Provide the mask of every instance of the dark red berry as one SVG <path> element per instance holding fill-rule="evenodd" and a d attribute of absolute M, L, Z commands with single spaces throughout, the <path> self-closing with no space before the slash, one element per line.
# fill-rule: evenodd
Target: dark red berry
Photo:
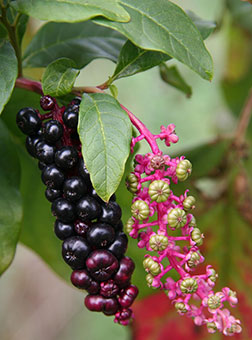
<path fill-rule="evenodd" d="M 18 126 L 23 133 L 27 135 L 33 135 L 37 133 L 41 126 L 41 121 L 36 110 L 32 108 L 23 108 L 17 113 L 16 120 Z"/>
<path fill-rule="evenodd" d="M 119 306 L 118 305 L 117 299 L 115 298 L 105 298 L 104 301 L 103 309 L 103 313 L 106 315 L 114 315 L 117 311 Z"/>
<path fill-rule="evenodd" d="M 55 164 L 51 164 L 43 169 L 41 177 L 43 182 L 47 187 L 56 189 L 60 189 L 62 186 L 64 182 L 65 177 L 62 171 L 57 168 Z"/>
<path fill-rule="evenodd" d="M 109 246 L 114 240 L 115 236 L 115 233 L 113 227 L 107 224 L 103 223 L 94 223 L 87 233 L 87 239 L 90 244 L 91 245 L 98 248 L 105 247 Z"/>
<path fill-rule="evenodd" d="M 87 295 L 85 298 L 84 303 L 85 301 L 85 306 L 91 311 L 101 312 L 103 310 L 104 302 L 105 298 L 100 295 Z"/>
<path fill-rule="evenodd" d="M 118 268 L 118 261 L 114 255 L 108 251 L 104 250 L 94 250 L 89 256 L 86 261 L 86 266 L 91 275 L 95 280 L 100 281 L 104 281 L 109 279 L 115 272 Z"/>
<path fill-rule="evenodd" d="M 71 280 L 72 284 L 78 288 L 83 289 L 87 289 L 91 284 L 92 280 L 87 271 L 83 269 L 84 270 L 76 270 L 72 272 L 71 276 Z"/>
<path fill-rule="evenodd" d="M 87 188 L 83 180 L 79 177 L 74 177 L 67 179 L 64 183 L 63 190 L 65 197 L 71 201 L 75 201 L 80 199 L 81 197 L 87 193 Z"/>
<path fill-rule="evenodd" d="M 51 189 L 50 187 L 46 189 L 45 194 L 46 197 L 48 201 L 52 202 L 58 198 L 62 196 L 62 194 L 61 190 L 52 188 Z"/>
<path fill-rule="evenodd" d="M 120 207 L 116 202 L 112 201 L 111 202 L 102 204 L 101 209 L 102 207 L 102 212 L 100 217 L 99 219 L 100 221 L 108 223 L 112 225 L 116 225 L 120 220 L 122 215 L 122 212 Z"/>
<path fill-rule="evenodd" d="M 91 283 L 91 285 L 86 289 L 89 294 L 97 294 L 99 292 L 100 288 L 100 287 L 99 283 L 93 280 Z"/>
<path fill-rule="evenodd" d="M 78 153 L 74 147 L 70 146 L 65 146 L 56 152 L 55 157 L 55 161 L 56 165 L 63 169 L 69 169 L 74 167 L 78 162 Z"/>
<path fill-rule="evenodd" d="M 123 289 L 118 298 L 118 301 L 121 306 L 125 308 L 127 308 L 131 306 L 138 294 L 138 289 L 136 286 L 132 285 L 130 285 L 130 286 L 124 289 Z"/>
<path fill-rule="evenodd" d="M 125 308 L 121 309 L 116 313 L 115 318 L 115 322 L 118 322 L 119 324 L 126 325 L 129 323 L 132 316 L 132 310 L 129 308 Z"/>
<path fill-rule="evenodd" d="M 67 200 L 62 198 L 57 198 L 52 204 L 51 210 L 53 215 L 63 222 L 67 223 L 69 222 L 73 222 L 75 218 L 75 210 L 73 205 Z"/>
<path fill-rule="evenodd" d="M 65 223 L 57 219 L 55 222 L 54 226 L 54 230 L 56 235 L 59 239 L 64 240 L 74 235 L 74 226 L 73 224 Z"/>
<path fill-rule="evenodd" d="M 71 266 L 74 269 L 84 269 L 85 265 L 85 260 L 88 255 L 90 251 L 90 248 L 88 244 L 82 237 L 78 236 L 73 236 L 69 238 L 68 238 L 63 242 L 62 247 L 62 254 L 63 258 L 67 264 Z"/>
<path fill-rule="evenodd" d="M 127 249 L 128 241 L 127 237 L 123 232 L 119 232 L 116 236 L 116 237 L 113 243 L 109 246 L 108 250 L 112 252 L 116 257 L 120 259 L 123 256 Z"/>
<path fill-rule="evenodd" d="M 41 107 L 44 111 L 48 111 L 53 109 L 55 105 L 54 101 L 52 97 L 48 95 L 41 97 L 40 101 L 40 105 Z"/>
<path fill-rule="evenodd" d="M 50 164 L 54 162 L 55 148 L 55 147 L 48 144 L 44 141 L 43 140 L 36 143 L 36 154 L 38 159 L 42 162 L 47 163 L 45 164 Z"/>
<path fill-rule="evenodd" d="M 101 213 L 101 207 L 99 203 L 93 198 L 87 195 L 86 195 L 77 202 L 76 207 L 76 212 L 80 220 L 85 221 L 90 220 L 90 221 L 95 219 L 99 218 L 99 217 Z"/>
<path fill-rule="evenodd" d="M 68 107 L 63 114 L 63 120 L 66 126 L 73 129 L 76 129 L 78 124 L 78 117 L 79 105 L 72 105 Z"/>
<path fill-rule="evenodd" d="M 105 297 L 107 298 L 114 297 L 118 294 L 119 290 L 118 284 L 117 286 L 113 280 L 109 280 L 105 282 L 102 282 L 100 285 L 100 294 Z"/>
<path fill-rule="evenodd" d="M 117 272 L 114 277 L 114 281 L 121 287 L 125 286 L 125 283 L 128 283 L 134 270 L 135 266 L 133 261 L 128 257 L 123 257 L 120 262 L 119 264 L 119 268 Z"/>
<path fill-rule="evenodd" d="M 62 137 L 63 133 L 63 127 L 60 122 L 59 122 L 56 120 L 50 120 L 45 123 L 43 127 L 43 136 L 47 143 L 55 143 Z"/>
<path fill-rule="evenodd" d="M 75 223 L 75 230 L 78 235 L 82 236 L 86 235 L 87 232 L 91 225 L 91 222 L 85 221 L 87 222 L 83 222 L 78 220 Z"/>

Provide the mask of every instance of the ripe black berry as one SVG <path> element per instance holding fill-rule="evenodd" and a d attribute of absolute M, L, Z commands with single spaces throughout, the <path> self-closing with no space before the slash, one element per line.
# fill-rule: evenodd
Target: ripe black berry
<path fill-rule="evenodd" d="M 67 179 L 64 183 L 63 190 L 65 197 L 71 201 L 79 200 L 83 195 L 87 193 L 87 188 L 83 180 L 79 177 L 74 177 Z"/>
<path fill-rule="evenodd" d="M 50 164 L 54 162 L 55 147 L 48 144 L 45 141 L 41 140 L 36 143 L 36 154 L 38 159 L 42 162 L 47 163 L 45 164 Z"/>
<path fill-rule="evenodd" d="M 74 221 L 75 217 L 75 215 L 74 206 L 67 200 L 63 198 L 57 198 L 52 204 L 51 210 L 53 215 L 55 216 L 63 222 L 67 222 L 66 223 Z"/>
<path fill-rule="evenodd" d="M 63 120 L 66 126 L 73 129 L 76 129 L 78 124 L 78 116 L 79 106 L 77 105 L 72 105 L 68 107 L 63 114 Z"/>
<path fill-rule="evenodd" d="M 47 164 L 43 162 L 39 161 L 38 164 L 38 168 L 42 171 L 46 166 L 47 168 Z"/>
<path fill-rule="evenodd" d="M 26 148 L 30 155 L 35 158 L 37 157 L 36 145 L 40 140 L 41 142 L 41 138 L 38 136 L 27 136 L 26 141 Z"/>
<path fill-rule="evenodd" d="M 127 237 L 124 232 L 119 232 L 116 236 L 116 237 L 113 243 L 109 246 L 108 250 L 112 252 L 116 257 L 120 259 L 123 256 L 127 249 L 128 241 Z"/>
<path fill-rule="evenodd" d="M 101 211 L 101 207 L 99 203 L 93 198 L 87 195 L 86 195 L 77 202 L 76 208 L 76 212 L 81 221 L 91 220 L 90 221 L 100 217 Z"/>
<path fill-rule="evenodd" d="M 45 123 L 43 127 L 43 136 L 47 143 L 55 143 L 62 137 L 63 133 L 63 128 L 59 121 L 54 120 L 50 120 Z"/>
<path fill-rule="evenodd" d="M 49 187 L 49 188 L 46 189 L 45 194 L 46 197 L 48 201 L 52 202 L 58 198 L 61 197 L 62 193 L 61 190 L 57 189 L 54 189 Z"/>
<path fill-rule="evenodd" d="M 63 169 L 69 169 L 74 167 L 78 162 L 78 153 L 74 147 L 71 146 L 62 147 L 62 148 L 56 152 L 55 157 L 55 162 L 57 165 L 58 166 Z"/>
<path fill-rule="evenodd" d="M 114 277 L 114 281 L 121 287 L 124 287 L 129 281 L 134 270 L 135 266 L 133 261 L 128 257 L 123 257 L 120 262 L 118 271 L 117 272 Z"/>
<path fill-rule="evenodd" d="M 87 239 L 89 243 L 95 247 L 99 248 L 108 246 L 113 242 L 115 237 L 115 233 L 113 227 L 107 224 L 103 223 L 94 223 L 92 227 L 88 230 L 87 235 Z"/>
<path fill-rule="evenodd" d="M 121 220 L 114 226 L 114 227 L 117 232 L 123 231 L 123 224 Z"/>
<path fill-rule="evenodd" d="M 62 254 L 63 258 L 67 264 L 71 266 L 74 269 L 83 269 L 85 266 L 85 260 L 88 255 L 90 251 L 90 248 L 88 244 L 82 237 L 78 236 L 73 236 L 69 238 L 68 238 L 63 242 L 62 247 Z"/>
<path fill-rule="evenodd" d="M 118 305 L 117 299 L 115 298 L 105 298 L 104 300 L 103 313 L 106 315 L 114 315 L 117 311 L 119 306 Z"/>
<path fill-rule="evenodd" d="M 87 232 L 91 225 L 91 222 L 86 221 L 86 222 L 81 221 L 77 220 L 75 223 L 75 231 L 78 235 L 82 236 L 86 235 Z"/>
<path fill-rule="evenodd" d="M 55 105 L 54 101 L 52 97 L 48 95 L 41 97 L 40 101 L 40 105 L 43 110 L 46 111 L 51 110 L 53 109 Z"/>
<path fill-rule="evenodd" d="M 72 272 L 71 277 L 71 281 L 73 285 L 81 289 L 87 289 L 91 284 L 92 280 L 90 276 L 89 275 L 86 270 L 76 270 Z"/>
<path fill-rule="evenodd" d="M 65 223 L 57 219 L 55 222 L 54 226 L 54 230 L 56 235 L 59 239 L 64 240 L 74 235 L 74 225 L 69 223 Z"/>
<path fill-rule="evenodd" d="M 58 169 L 55 165 L 56 164 L 51 164 L 43 169 L 41 177 L 43 182 L 46 186 L 50 188 L 59 189 L 62 187 L 65 177 L 62 171 Z"/>
<path fill-rule="evenodd" d="M 16 120 L 18 126 L 23 133 L 29 135 L 33 135 L 37 133 L 41 126 L 41 121 L 35 109 L 31 108 L 23 108 L 17 113 Z"/>
<path fill-rule="evenodd" d="M 82 176 L 86 183 L 86 184 L 90 183 L 91 184 L 90 180 L 90 176 L 85 164 L 82 158 L 79 163 L 78 171 L 81 176 Z"/>
<path fill-rule="evenodd" d="M 91 285 L 86 289 L 89 294 L 97 294 L 99 292 L 100 288 L 100 287 L 99 283 L 93 280 L 91 283 Z"/>
<path fill-rule="evenodd" d="M 104 302 L 105 298 L 99 295 L 87 295 L 85 298 L 85 306 L 91 311 L 101 312 L 103 310 Z"/>
<path fill-rule="evenodd" d="M 103 222 L 110 223 L 108 224 L 114 225 L 118 223 L 122 215 L 122 212 L 120 207 L 116 202 L 112 201 L 111 202 L 102 204 L 101 209 L 102 207 L 102 212 L 100 217 L 99 220 Z"/>
<path fill-rule="evenodd" d="M 95 280 L 99 281 L 103 281 L 107 280 L 114 274 L 118 267 L 118 262 L 116 258 L 113 254 L 108 251 L 104 250 L 94 250 L 89 256 L 86 261 L 86 266 L 91 275 Z"/>

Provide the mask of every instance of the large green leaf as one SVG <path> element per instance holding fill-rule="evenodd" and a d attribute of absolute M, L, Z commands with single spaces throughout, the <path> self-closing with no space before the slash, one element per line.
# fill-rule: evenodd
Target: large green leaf
<path fill-rule="evenodd" d="M 3 39 L 1 40 L 0 41 L 0 61 L 1 59 L 0 66 L 0 89 L 1 87 L 0 96 L 0 113 L 1 113 L 5 105 L 8 101 L 10 97 L 14 87 L 18 72 L 17 61 L 15 53 L 13 48 L 9 42 Z"/>
<path fill-rule="evenodd" d="M 129 118 L 118 102 L 112 97 L 106 94 L 84 94 L 80 107 L 78 128 L 80 139 L 82 143 L 82 151 L 85 163 L 90 173 L 92 183 L 97 193 L 104 201 L 108 201 L 110 197 L 116 190 L 120 182 L 124 172 L 125 163 L 128 157 L 130 149 L 131 133 L 132 133 L 131 124 Z"/>
<path fill-rule="evenodd" d="M 191 19 L 199 31 L 201 35 L 204 40 L 208 38 L 209 35 L 213 32 L 216 27 L 216 22 L 211 21 L 207 20 L 204 20 L 191 11 L 186 11 L 187 14 Z"/>
<path fill-rule="evenodd" d="M 43 93 L 56 97 L 62 96 L 71 92 L 73 86 L 77 76 L 78 76 L 79 72 L 76 68 L 76 64 L 71 59 L 65 58 L 60 58 L 49 64 L 44 73 L 42 79 L 42 85 Z"/>
<path fill-rule="evenodd" d="M 185 13 L 181 8 L 167 0 L 161 0 L 157 2 L 150 0 L 140 1 L 136 3 L 134 0 L 121 0 L 121 2 L 130 14 L 131 20 L 126 23 L 121 23 L 113 22 L 100 18 L 93 20 L 98 24 L 113 28 L 123 34 L 136 45 L 144 49 L 162 52 L 180 61 L 188 66 L 204 78 L 210 80 L 213 75 L 213 65 L 211 57 L 204 45 L 202 37 L 190 18 Z"/>
<path fill-rule="evenodd" d="M 24 67 L 44 67 L 58 58 L 65 57 L 72 59 L 76 64 L 78 68 L 82 68 L 94 59 L 97 58 L 106 58 L 116 62 L 121 48 L 125 42 L 125 38 L 119 33 L 110 29 L 96 25 L 88 20 L 87 22 L 77 23 L 48 23 L 43 26 L 34 37 L 30 44 L 25 51 L 23 63 Z"/>
<path fill-rule="evenodd" d="M 46 0 L 16 0 L 10 4 L 17 10 L 28 15 L 36 18 L 42 20 L 64 22 L 75 22 L 87 20 L 96 16 L 103 16 L 110 20 L 126 22 L 130 19 L 128 14 L 119 3 L 119 0 Z"/>
<path fill-rule="evenodd" d="M 15 147 L 3 122 L 0 119 L 0 155 L 1 159 L 0 166 L 0 185 L 1 189 L 0 202 L 0 275 L 8 268 L 12 261 L 15 254 L 16 246 L 19 237 L 20 229 L 20 223 L 22 216 L 22 209 L 21 196 L 19 191 L 20 167 Z"/>

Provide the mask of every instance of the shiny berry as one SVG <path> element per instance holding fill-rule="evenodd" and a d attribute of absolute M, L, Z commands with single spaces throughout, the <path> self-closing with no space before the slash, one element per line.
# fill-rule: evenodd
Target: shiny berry
<path fill-rule="evenodd" d="M 57 198 L 52 204 L 51 210 L 53 215 L 55 216 L 63 222 L 67 222 L 65 223 L 72 222 L 75 218 L 75 210 L 73 205 L 67 200 L 63 198 Z"/>
<path fill-rule="evenodd" d="M 45 164 L 50 164 L 54 162 L 55 148 L 55 147 L 48 144 L 44 141 L 43 140 L 36 143 L 36 154 L 38 159 L 42 162 L 47 163 Z"/>
<path fill-rule="evenodd" d="M 114 255 L 108 251 L 106 250 L 94 250 L 89 256 L 86 261 L 86 266 L 91 275 L 95 280 L 100 281 L 104 281 L 109 279 L 115 272 L 118 268 L 118 261 Z"/>
<path fill-rule="evenodd" d="M 124 325 L 128 325 L 130 321 L 132 314 L 132 310 L 129 308 L 122 308 L 124 309 L 120 309 L 115 315 L 115 322 L 119 322 L 117 323 Z"/>
<path fill-rule="evenodd" d="M 93 246 L 97 248 L 106 247 L 110 245 L 114 240 L 115 236 L 115 232 L 112 226 L 109 225 L 104 223 L 94 223 L 92 227 L 88 230 L 87 235 L 87 239 L 89 243 Z"/>
<path fill-rule="evenodd" d="M 99 203 L 93 198 L 87 195 L 86 195 L 77 202 L 76 207 L 76 211 L 79 218 L 83 221 L 90 220 L 90 221 L 99 217 L 101 213 L 101 207 Z"/>
<path fill-rule="evenodd" d="M 80 105 L 81 102 L 81 98 L 79 97 L 75 97 L 71 102 L 71 104 L 76 105 Z"/>
<path fill-rule="evenodd" d="M 100 285 L 100 294 L 105 297 L 107 298 L 114 297 L 118 294 L 119 290 L 119 288 L 117 284 L 112 280 L 107 280 L 109 281 L 103 282 Z"/>
<path fill-rule="evenodd" d="M 71 177 L 64 182 L 63 191 L 66 198 L 71 201 L 79 200 L 83 195 L 87 193 L 87 188 L 83 180 L 79 177 Z"/>
<path fill-rule="evenodd" d="M 77 220 L 75 223 L 75 231 L 78 235 L 82 236 L 86 235 L 87 232 L 91 225 L 91 222 L 86 221 L 86 222 L 81 221 Z"/>
<path fill-rule="evenodd" d="M 48 187 L 45 192 L 45 195 L 48 201 L 52 202 L 58 198 L 62 196 L 62 194 L 61 190 Z"/>
<path fill-rule="evenodd" d="M 104 204 L 104 202 L 98 195 L 95 189 L 93 188 L 91 191 L 91 196 L 94 198 L 100 203 Z M 114 201 L 116 200 L 116 196 L 114 193 L 110 198 L 109 202 L 110 201 Z"/>
<path fill-rule="evenodd" d="M 83 289 L 87 289 L 91 284 L 92 280 L 87 271 L 83 269 L 84 270 L 76 270 L 72 272 L 71 276 L 71 280 L 72 284 L 78 288 Z"/>
<path fill-rule="evenodd" d="M 118 305 L 117 299 L 115 298 L 105 298 L 104 300 L 103 313 L 106 315 L 114 315 L 117 311 L 119 306 Z"/>
<path fill-rule="evenodd" d="M 21 131 L 25 134 L 29 135 L 33 135 L 37 133 L 41 126 L 41 121 L 35 109 L 31 108 L 23 108 L 17 113 L 16 120 L 18 126 Z"/>
<path fill-rule="evenodd" d="M 122 215 L 122 212 L 120 207 L 116 202 L 112 201 L 111 202 L 102 204 L 101 206 L 102 210 L 99 220 L 100 221 L 108 223 L 112 225 L 114 225 L 118 223 Z"/>
<path fill-rule="evenodd" d="M 47 167 L 47 164 L 43 162 L 39 161 L 38 163 L 38 167 L 41 171 L 44 170 L 45 167 Z"/>
<path fill-rule="evenodd" d="M 51 164 L 43 169 L 41 177 L 43 182 L 46 186 L 50 188 L 59 189 L 62 187 L 65 177 L 62 171 L 58 169 L 55 165 L 56 164 Z"/>
<path fill-rule="evenodd" d="M 78 162 L 78 153 L 74 147 L 70 146 L 65 146 L 56 152 L 55 157 L 55 161 L 56 165 L 63 169 L 69 169 L 74 167 Z"/>
<path fill-rule="evenodd" d="M 101 312 L 103 310 L 104 302 L 105 298 L 100 295 L 87 295 L 84 300 L 86 308 L 90 310 L 91 311 Z"/>
<path fill-rule="evenodd" d="M 128 241 L 127 237 L 124 232 L 119 232 L 116 236 L 116 237 L 114 241 L 108 248 L 108 250 L 112 252 L 116 257 L 120 259 L 123 256 L 127 249 Z"/>
<path fill-rule="evenodd" d="M 36 146 L 36 145 L 40 140 L 41 142 L 41 137 L 37 136 L 27 136 L 26 141 L 26 148 L 30 155 L 35 158 L 37 157 Z"/>
<path fill-rule="evenodd" d="M 57 219 L 55 222 L 54 227 L 54 231 L 56 235 L 59 239 L 64 240 L 74 235 L 74 225 L 69 223 L 65 223 Z"/>
<path fill-rule="evenodd" d="M 40 105 L 41 107 L 44 111 L 48 111 L 53 109 L 55 105 L 54 101 L 52 97 L 48 95 L 41 97 L 40 101 Z"/>
<path fill-rule="evenodd" d="M 114 281 L 120 286 L 124 286 L 130 279 L 135 267 L 134 262 L 128 257 L 123 257 L 120 262 L 119 264 L 119 268 L 117 272 L 114 277 Z"/>
<path fill-rule="evenodd" d="M 99 283 L 93 280 L 91 283 L 91 285 L 86 289 L 89 294 L 97 294 L 99 292 L 100 288 L 100 287 Z"/>
<path fill-rule="evenodd" d="M 84 179 L 86 184 L 88 185 L 89 183 L 91 184 L 90 180 L 90 176 L 85 164 L 82 158 L 79 163 L 78 171 L 80 175 Z"/>
<path fill-rule="evenodd" d="M 120 232 L 123 231 L 123 224 L 121 220 L 114 226 L 114 228 L 116 232 Z"/>
<path fill-rule="evenodd" d="M 90 248 L 88 244 L 82 237 L 78 236 L 73 236 L 69 238 L 68 238 L 63 242 L 62 247 L 62 254 L 63 258 L 67 264 L 71 266 L 74 269 L 84 269 L 85 265 L 85 260 L 86 258 L 90 252 Z"/>
<path fill-rule="evenodd" d="M 63 120 L 66 126 L 73 129 L 76 129 L 78 124 L 78 116 L 79 106 L 77 105 L 72 105 L 68 107 L 63 114 Z"/>
<path fill-rule="evenodd" d="M 138 294 L 138 289 L 136 286 L 132 285 L 130 285 L 130 286 L 124 289 L 120 294 L 118 298 L 118 301 L 121 306 L 125 308 L 127 308 L 131 306 Z"/>
<path fill-rule="evenodd" d="M 47 143 L 55 143 L 62 137 L 63 133 L 63 127 L 60 122 L 59 122 L 56 120 L 50 120 L 45 123 L 43 127 L 43 136 Z"/>

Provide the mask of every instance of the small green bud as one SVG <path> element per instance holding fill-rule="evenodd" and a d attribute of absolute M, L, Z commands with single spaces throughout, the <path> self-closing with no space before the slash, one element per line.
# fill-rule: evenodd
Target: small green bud
<path fill-rule="evenodd" d="M 192 227 L 196 227 L 197 224 L 196 221 L 195 217 L 192 215 L 191 222 L 190 220 L 189 226 Z"/>
<path fill-rule="evenodd" d="M 137 192 L 138 180 L 138 179 L 135 174 L 131 173 L 127 176 L 126 180 L 126 184 L 127 188 L 130 192 L 134 194 L 135 193 Z"/>
<path fill-rule="evenodd" d="M 201 232 L 199 228 L 196 228 L 192 231 L 191 236 L 192 240 L 196 243 L 197 246 L 201 246 L 203 243 L 203 237 Z"/>
<path fill-rule="evenodd" d="M 148 285 L 150 287 L 152 287 L 152 285 L 154 277 L 150 274 L 150 273 L 146 275 L 147 286 Z"/>
<path fill-rule="evenodd" d="M 162 180 L 155 180 L 149 185 L 149 189 L 148 192 L 152 200 L 158 202 L 158 203 L 166 201 L 170 194 L 170 190 L 169 185 L 168 183 Z"/>
<path fill-rule="evenodd" d="M 148 257 L 144 259 L 143 263 L 144 269 L 148 272 L 149 272 L 154 276 L 158 275 L 161 271 L 160 264 L 154 261 L 151 257 Z"/>
<path fill-rule="evenodd" d="M 125 225 L 125 229 L 127 233 L 130 233 L 133 229 L 132 227 L 134 223 L 134 221 L 132 217 L 130 217 L 126 223 Z"/>
<path fill-rule="evenodd" d="M 166 236 L 162 235 L 152 235 L 149 242 L 150 247 L 155 251 L 162 251 L 166 249 L 168 245 L 168 238 Z"/>
<path fill-rule="evenodd" d="M 132 204 L 131 209 L 132 214 L 136 219 L 141 220 L 145 220 L 147 217 L 148 219 L 149 213 L 150 213 L 148 204 L 145 201 L 141 200 L 137 200 Z"/>
<path fill-rule="evenodd" d="M 217 327 L 215 323 L 213 322 L 208 322 L 207 325 L 208 330 L 212 333 L 216 332 L 217 331 Z"/>
<path fill-rule="evenodd" d="M 177 229 L 182 227 L 187 223 L 187 219 L 185 211 L 179 208 L 173 208 L 169 213 L 167 218 L 168 222 L 168 224 L 172 227 Z"/>
<path fill-rule="evenodd" d="M 210 296 L 208 299 L 207 303 L 209 307 L 209 308 L 214 309 L 216 309 L 220 307 L 221 303 L 220 297 L 219 296 L 215 294 L 215 295 Z"/>
<path fill-rule="evenodd" d="M 183 202 L 183 206 L 185 211 L 188 211 L 194 208 L 194 207 L 196 200 L 193 196 L 188 196 L 188 198 L 187 196 Z"/>
<path fill-rule="evenodd" d="M 186 305 L 182 302 L 177 302 L 176 304 L 175 302 L 175 307 L 177 311 L 183 313 L 187 313 Z"/>
<path fill-rule="evenodd" d="M 185 181 L 191 173 L 192 171 L 192 165 L 190 161 L 186 159 L 180 161 L 177 166 L 176 171 L 177 178 L 181 181 Z"/>
<path fill-rule="evenodd" d="M 213 268 L 209 269 L 211 270 L 211 276 L 210 274 L 209 278 L 212 282 L 216 282 L 217 278 L 218 278 L 218 274 L 216 272 Z"/>
<path fill-rule="evenodd" d="M 195 267 L 199 264 L 200 258 L 200 254 L 197 252 L 193 252 L 191 255 L 190 259 L 188 261 L 188 265 L 190 268 L 194 268 Z"/>
<path fill-rule="evenodd" d="M 196 280 L 192 278 L 187 278 L 183 280 L 180 285 L 181 292 L 186 294 L 190 294 L 194 293 L 198 289 L 198 285 Z"/>

